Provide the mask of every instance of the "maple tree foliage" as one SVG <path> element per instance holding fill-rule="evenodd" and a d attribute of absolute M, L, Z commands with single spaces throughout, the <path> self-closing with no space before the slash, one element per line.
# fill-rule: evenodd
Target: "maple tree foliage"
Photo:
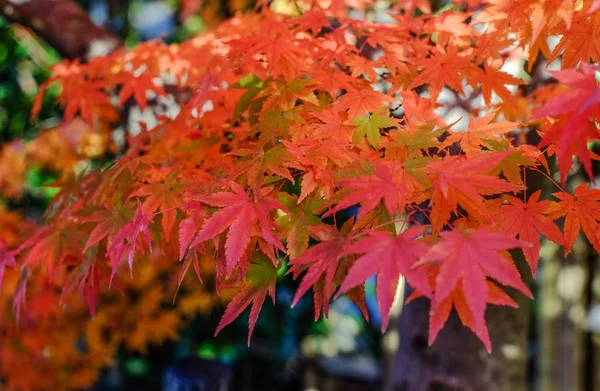
<path fill-rule="evenodd" d="M 582 229 L 594 248 L 600 249 L 600 191 L 587 182 L 572 190 L 569 181 L 580 163 L 593 183 L 593 160 L 599 160 L 587 144 L 598 139 L 599 96 L 597 35 L 600 13 L 598 2 L 541 0 L 460 0 L 434 14 L 428 1 L 400 1 L 390 9 L 388 24 L 348 18 L 348 7 L 372 12 L 371 1 L 298 2 L 288 14 L 275 12 L 260 1 L 256 12 L 240 14 L 198 37 L 170 46 L 155 40 L 84 63 L 66 61 L 56 66 L 47 86 L 57 82 L 62 89 L 57 101 L 65 107 L 65 125 L 81 120 L 93 134 L 103 134 L 118 121 L 119 104 L 130 100 L 148 111 L 148 97 L 164 94 L 164 75 L 193 94 L 174 114 L 156 116 L 156 124 L 127 137 L 128 148 L 110 167 L 65 173 L 60 191 L 46 212 L 45 223 L 29 241 L 0 246 L 0 268 L 21 271 L 22 282 L 15 286 L 15 309 L 25 315 L 33 309 L 20 304 L 32 280 L 45 279 L 54 289 L 70 291 L 77 285 L 95 319 L 106 317 L 97 289 L 108 294 L 116 289 L 113 276 L 126 285 L 145 279 L 140 263 L 173 273 L 173 293 L 192 267 L 199 278 L 193 283 L 200 289 L 204 268 L 213 270 L 217 289 L 240 288 L 225 311 L 217 332 L 250 307 L 249 340 L 267 296 L 274 299 L 277 272 L 286 267 L 300 282 L 294 303 L 312 289 L 316 317 L 326 314 L 331 299 L 343 293 L 364 310 L 364 282 L 376 274 L 376 293 L 385 329 L 400 276 L 420 295 L 430 300 L 430 344 L 454 308 L 464 323 L 492 350 L 484 315 L 489 304 L 516 306 L 501 287 L 511 287 L 531 297 L 508 250 L 522 251 L 535 278 L 542 236 L 557 243 L 568 252 Z M 560 62 L 561 70 L 549 75 L 557 81 L 539 88 L 529 83 L 532 64 L 541 59 Z M 528 189 L 527 170 L 546 175 L 557 187 L 552 196 Z M 439 109 L 455 109 L 446 97 L 455 95 L 467 120 L 466 130 L 445 121 Z M 526 131 L 541 134 L 539 146 L 523 143 Z M 341 222 L 339 212 L 357 204 L 356 216 Z M 547 159 L 554 156 L 560 170 L 556 181 Z M 506 64 L 519 63 L 519 74 L 507 73 Z M 548 39 L 559 35 L 559 43 L 551 50 Z M 19 154 L 5 149 L 2 153 L 16 160 Z M 2 185 L 18 195 L 14 182 Z"/>
<path fill-rule="evenodd" d="M 104 367 L 112 364 L 120 347 L 124 345 L 128 350 L 144 353 L 150 345 L 177 338 L 179 329 L 197 314 L 209 312 L 214 305 L 231 299 L 231 293 L 225 291 L 220 298 L 214 293 L 198 287 L 193 279 L 180 280 L 177 302 L 173 306 L 173 292 L 169 289 L 178 283 L 179 265 L 171 262 L 149 262 L 139 265 L 135 279 L 125 278 L 115 279 L 112 289 L 107 286 L 111 267 L 89 262 L 79 263 L 75 257 L 65 263 L 70 267 L 74 267 L 77 271 L 60 279 L 62 287 L 48 281 L 47 275 L 30 273 L 27 269 L 16 270 L 13 266 L 13 252 L 7 248 L 17 249 L 34 225 L 18 213 L 0 208 L 0 228 L 3 235 L 0 250 L 0 269 L 4 269 L 3 282 L 0 292 L 0 374 L 7 389 L 24 390 L 48 389 L 49 387 L 75 389 L 88 387 L 96 381 Z M 209 264 L 203 264 L 203 269 L 199 270 L 207 282 L 214 273 Z M 160 276 L 171 276 L 164 283 Z M 85 339 L 85 350 L 79 345 Z"/>

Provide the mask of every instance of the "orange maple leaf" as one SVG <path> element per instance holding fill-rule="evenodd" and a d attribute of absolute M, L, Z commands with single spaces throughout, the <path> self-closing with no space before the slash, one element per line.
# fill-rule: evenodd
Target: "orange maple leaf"
<path fill-rule="evenodd" d="M 539 258 L 540 244 L 539 234 L 552 241 L 560 245 L 564 243 L 563 236 L 556 224 L 549 218 L 545 216 L 554 205 L 556 203 L 546 200 L 539 201 L 541 194 L 541 189 L 530 196 L 526 203 L 515 197 L 503 197 L 510 204 L 501 206 L 495 215 L 499 223 L 499 230 L 510 235 L 518 236 L 521 241 L 532 244 L 532 246 L 523 248 L 524 254 L 534 276 L 536 275 Z"/>
<path fill-rule="evenodd" d="M 596 251 L 600 252 L 600 190 L 596 189 L 589 189 L 587 182 L 576 188 L 574 194 L 563 192 L 552 193 L 560 202 L 551 205 L 548 212 L 548 218 L 555 219 L 565 216 L 564 229 L 564 243 L 565 253 L 568 253 L 580 232 L 583 231 Z"/>

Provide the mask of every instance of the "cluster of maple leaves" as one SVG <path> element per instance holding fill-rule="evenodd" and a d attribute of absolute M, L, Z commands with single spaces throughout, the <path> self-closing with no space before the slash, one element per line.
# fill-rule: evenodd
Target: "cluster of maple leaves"
<path fill-rule="evenodd" d="M 183 281 L 174 306 L 171 287 L 177 284 L 179 266 L 164 259 L 144 266 L 137 271 L 135 279 L 124 278 L 110 288 L 98 284 L 98 272 L 93 270 L 88 273 L 93 278 L 88 285 L 80 285 L 79 274 L 93 265 L 86 263 L 79 265 L 76 260 L 67 267 L 82 268 L 61 280 L 62 287 L 50 282 L 45 274 L 29 274 L 25 280 L 26 269 L 16 270 L 9 249 L 18 247 L 35 226 L 19 213 L 0 207 L 0 230 L 2 237 L 0 256 L 4 262 L 0 268 L 3 283 L 0 289 L 0 377 L 3 387 L 10 390 L 75 389 L 90 387 L 97 379 L 103 368 L 114 363 L 115 356 L 123 346 L 128 351 L 145 353 L 150 344 L 160 344 L 169 339 L 176 339 L 181 328 L 197 314 L 209 312 L 215 305 L 229 300 L 234 292 L 222 292 L 221 297 L 198 286 L 190 279 Z M 96 297 L 102 304 L 100 308 L 88 307 L 95 304 L 70 293 L 79 289 L 85 298 Z M 214 274 L 214 270 L 205 267 L 203 274 L 207 279 Z M 90 316 L 90 308 L 95 316 Z"/>
<path fill-rule="evenodd" d="M 99 267 L 108 270 L 107 266 L 80 262 L 79 258 L 64 259 L 67 269 L 82 268 L 50 283 L 44 273 L 30 274 L 27 268 L 17 268 L 14 252 L 37 229 L 26 213 L 10 209 L 2 203 L 2 199 L 27 206 L 27 197 L 36 196 L 36 187 L 32 188 L 26 179 L 30 173 L 42 170 L 67 178 L 96 159 L 115 152 L 117 146 L 109 142 L 110 132 L 105 122 L 95 123 L 93 127 L 80 118 L 75 119 L 44 131 L 32 140 L 19 140 L 3 145 L 0 151 L 0 286 L 0 383 L 2 388 L 12 390 L 77 389 L 90 387 L 97 379 L 102 369 L 112 364 L 120 349 L 144 353 L 150 344 L 160 344 L 169 339 L 177 339 L 179 330 L 197 314 L 210 312 L 213 307 L 229 300 L 234 292 L 220 292 L 220 296 L 194 284 L 193 280 L 183 281 L 174 306 L 172 287 L 177 285 L 179 265 L 165 260 L 145 264 L 136 274 L 136 279 L 123 278 L 111 288 L 98 284 L 98 277 L 102 271 L 87 269 Z M 95 301 L 82 300 L 71 293 L 79 289 L 85 298 L 96 298 L 103 305 L 96 311 Z M 214 267 L 205 262 L 202 273 L 208 281 L 214 274 Z M 80 273 L 87 271 L 91 279 L 89 284 L 81 285 Z M 59 236 L 54 236 L 54 247 L 63 239 Z M 47 250 L 60 251 L 59 246 Z M 38 249 L 45 250 L 42 244 Z"/>
<path fill-rule="evenodd" d="M 312 288 L 318 318 L 336 295 L 345 294 L 364 311 L 364 281 L 377 274 L 376 294 L 385 330 L 400 275 L 415 289 L 410 299 L 425 295 L 431 302 L 429 339 L 432 343 L 454 307 L 463 322 L 491 349 L 485 318 L 487 304 L 517 306 L 501 287 L 512 287 L 531 297 L 508 249 L 521 249 L 535 277 L 542 236 L 563 246 L 567 253 L 582 230 L 596 250 L 600 250 L 600 191 L 586 183 L 568 191 L 575 156 L 593 181 L 592 160 L 599 160 L 587 145 L 598 138 L 599 92 L 595 62 L 600 61 L 600 2 L 551 0 L 468 0 L 432 13 L 428 0 L 400 1 L 388 16 L 393 23 L 376 23 L 348 18 L 348 6 L 370 12 L 370 1 L 301 3 L 296 16 L 276 14 L 263 4 L 260 11 L 234 17 L 210 32 L 177 45 L 153 41 L 85 63 L 65 62 L 57 66 L 48 84 L 58 82 L 63 89 L 58 100 L 65 108 L 64 122 L 80 117 L 90 124 L 115 122 L 121 105 L 132 100 L 148 111 L 148 97 L 168 94 L 161 81 L 167 74 L 180 88 L 192 91 L 192 97 L 173 116 L 156 115 L 157 125 L 129 138 L 127 151 L 110 167 L 64 178 L 47 212 L 46 225 L 24 243 L 0 250 L 0 270 L 7 266 L 22 270 L 14 305 L 19 310 L 30 280 L 43 277 L 56 287 L 78 286 L 92 314 L 98 305 L 99 285 L 114 285 L 118 279 L 140 279 L 137 265 L 165 263 L 180 266 L 179 285 L 191 266 L 201 283 L 206 263 L 215 269 L 216 289 L 238 287 L 221 320 L 217 333 L 250 306 L 249 339 L 267 295 L 274 300 L 277 274 L 282 268 L 301 279 L 294 304 Z M 440 95 L 453 95 L 471 119 L 465 132 L 457 132 L 437 113 L 451 103 L 440 104 Z M 536 83 L 528 73 L 543 59 L 561 64 L 562 70 L 550 73 L 559 83 Z M 544 175 L 557 187 L 552 196 L 528 190 L 526 170 Z M 522 142 L 524 132 L 539 132 L 542 142 L 536 146 Z M 521 71 L 517 78 L 503 70 L 508 61 L 519 62 Z M 555 155 L 560 179 L 555 179 L 546 158 Z M 344 221 L 342 211 L 359 204 L 358 214 Z M 552 50 L 548 43 L 555 36 L 559 40 Z"/>

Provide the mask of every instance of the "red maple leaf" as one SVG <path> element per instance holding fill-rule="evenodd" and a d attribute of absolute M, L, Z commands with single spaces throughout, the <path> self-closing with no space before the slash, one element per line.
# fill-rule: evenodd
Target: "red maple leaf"
<path fill-rule="evenodd" d="M 188 206 L 189 210 L 191 210 L 191 215 L 181 220 L 179 228 L 179 260 L 183 259 L 186 252 L 190 246 L 198 231 L 205 215 L 205 209 L 201 207 L 198 203 L 192 201 Z"/>
<path fill-rule="evenodd" d="M 434 343 L 437 336 L 448 319 L 448 318 L 453 307 L 455 309 L 462 323 L 468 327 L 475 333 L 477 333 L 476 328 L 475 319 L 468 305 L 463 289 L 462 284 L 459 284 L 455 290 L 445 299 L 439 305 L 436 310 L 432 309 L 429 313 L 429 332 L 428 343 L 430 347 Z M 509 306 L 515 308 L 517 307 L 517 303 L 513 300 L 500 288 L 490 280 L 486 281 L 488 290 L 486 300 L 489 304 Z M 481 338 L 488 351 L 491 351 L 491 343 L 487 329 L 483 328 Z M 416 290 L 406 299 L 408 303 L 415 299 L 424 296 L 420 291 Z M 429 274 L 430 280 L 433 284 L 440 269 L 432 267 Z"/>
<path fill-rule="evenodd" d="M 178 172 L 169 167 L 163 167 L 159 169 L 152 167 L 149 171 L 148 179 L 141 184 L 138 189 L 131 193 L 129 197 L 146 197 L 142 203 L 142 213 L 147 214 L 154 213 L 157 209 L 160 211 L 162 227 L 165 237 L 169 237 L 172 230 L 175 224 L 177 213 L 177 207 L 181 205 L 182 201 L 180 195 L 183 191 L 186 184 L 178 176 Z"/>
<path fill-rule="evenodd" d="M 408 191 L 401 182 L 394 180 L 395 170 L 388 165 L 383 163 L 377 163 L 373 165 L 374 175 L 363 175 L 340 182 L 340 186 L 353 190 L 346 196 L 333 208 L 322 216 L 325 217 L 356 204 L 360 203 L 361 207 L 357 216 L 357 220 L 359 220 L 375 208 L 383 200 L 386 209 L 391 217 L 395 216 L 395 211 L 402 211 L 407 203 Z"/>
<path fill-rule="evenodd" d="M 24 249 L 29 249 L 27 256 L 23 262 L 23 266 L 28 266 L 38 262 L 42 262 L 49 276 L 53 276 L 59 270 L 56 268 L 69 258 L 81 259 L 83 254 L 81 244 L 83 243 L 84 235 L 83 231 L 69 227 L 64 227 L 48 226 L 41 229 L 27 241 L 21 245 L 18 249 L 14 250 L 14 254 L 20 254 Z"/>
<path fill-rule="evenodd" d="M 275 294 L 277 273 L 277 269 L 267 257 L 261 256 L 255 256 L 250 261 L 245 282 L 242 289 L 232 300 L 227 307 L 223 315 L 215 332 L 215 336 L 226 326 L 238 317 L 243 312 L 245 308 L 252 304 L 249 320 L 249 324 L 248 345 L 249 345 L 255 324 L 267 295 L 275 302 Z"/>
<path fill-rule="evenodd" d="M 148 214 L 144 214 L 142 205 L 138 198 L 137 203 L 138 207 L 133 220 L 127 224 L 116 234 L 107 250 L 107 255 L 110 256 L 112 263 L 112 270 L 109 284 L 111 284 L 117 269 L 124 255 L 127 254 L 128 263 L 131 275 L 133 272 L 133 262 L 135 250 L 142 251 L 142 247 L 137 245 L 139 235 L 141 234 L 149 249 L 152 249 L 151 236 L 149 225 L 156 214 L 152 213 Z"/>
<path fill-rule="evenodd" d="M 232 181 L 231 186 L 232 192 L 220 192 L 200 198 L 200 202 L 213 206 L 222 208 L 211 216 L 204 224 L 194 240 L 190 245 L 192 247 L 211 239 L 228 229 L 225 245 L 226 271 L 229 277 L 237 265 L 250 242 L 252 225 L 258 222 L 260 226 L 260 235 L 264 240 L 282 251 L 286 251 L 278 238 L 272 233 L 273 225 L 268 218 L 269 211 L 277 209 L 285 210 L 284 205 L 276 199 L 271 197 L 257 197 L 249 198 L 244 189 Z"/>
<path fill-rule="evenodd" d="M 4 273 L 6 266 L 8 266 L 12 268 L 16 268 L 15 255 L 13 251 L 9 251 L 2 240 L 0 240 L 0 289 L 2 286 L 2 284 Z"/>
<path fill-rule="evenodd" d="M 15 315 L 17 326 L 20 321 L 20 316 L 21 312 L 25 309 L 26 303 L 26 293 L 28 274 L 26 271 L 21 274 L 13 295 L 12 309 Z"/>
<path fill-rule="evenodd" d="M 591 180 L 593 181 L 594 177 L 591 160 L 587 145 L 588 140 L 595 140 L 600 137 L 600 133 L 593 119 L 600 118 L 600 87 L 596 80 L 596 73 L 600 68 L 596 66 L 583 65 L 580 71 L 574 70 L 567 70 L 550 73 L 562 83 L 568 85 L 571 89 L 549 101 L 539 110 L 534 113 L 532 118 L 553 117 L 559 117 L 559 119 L 544 135 L 539 147 L 555 145 L 561 179 L 564 184 L 567 173 L 571 169 L 572 157 L 577 156 Z"/>
<path fill-rule="evenodd" d="M 96 258 L 87 260 L 83 262 L 73 262 L 70 266 L 74 267 L 78 271 L 73 273 L 65 283 L 61 295 L 61 301 L 72 291 L 78 288 L 80 296 L 83 298 L 89 310 L 91 317 L 95 316 L 100 290 L 101 280 L 109 281 L 110 271 L 104 258 L 100 260 Z M 117 289 L 121 289 L 117 284 Z M 98 257 L 102 256 L 100 253 Z"/>
<path fill-rule="evenodd" d="M 93 230 L 90 233 L 83 252 L 86 252 L 89 248 L 98 243 L 105 238 L 107 238 L 107 245 L 109 248 L 114 237 L 128 221 L 132 213 L 129 209 L 122 208 L 122 209 L 109 204 L 110 205 L 105 205 L 105 209 L 100 209 L 90 216 L 83 219 L 84 222 L 93 222 L 97 223 Z"/>
<path fill-rule="evenodd" d="M 453 231 L 445 231 L 440 234 L 442 240 L 436 244 L 418 261 L 416 265 L 441 262 L 439 274 L 436 280 L 434 296 L 432 307 L 435 312 L 445 299 L 450 296 L 460 282 L 466 299 L 466 303 L 474 318 L 476 335 L 489 347 L 489 342 L 484 316 L 488 294 L 487 277 L 492 278 L 504 285 L 512 287 L 531 297 L 531 293 L 523 282 L 515 265 L 504 250 L 523 247 L 528 245 L 503 233 L 491 232 L 486 226 L 466 234 Z"/>
<path fill-rule="evenodd" d="M 341 294 L 356 286 L 362 284 L 374 274 L 377 274 L 377 283 L 376 290 L 382 322 L 382 333 L 387 328 L 390 310 L 392 306 L 398 283 L 399 278 L 402 274 L 409 284 L 429 296 L 431 292 L 426 275 L 422 268 L 412 268 L 416 261 L 428 251 L 428 246 L 414 239 L 423 232 L 425 226 L 415 226 L 396 236 L 384 231 L 373 230 L 369 232 L 369 237 L 361 240 L 345 248 L 342 254 L 366 254 L 357 259 L 349 271 L 340 289 Z"/>
<path fill-rule="evenodd" d="M 86 65 L 81 65 L 79 59 L 72 62 L 65 61 L 54 66 L 53 70 L 54 74 L 50 79 L 41 86 L 32 110 L 32 118 L 37 117 L 41 108 L 42 99 L 47 88 L 55 81 L 59 81 L 63 90 L 57 100 L 65 106 L 65 121 L 70 121 L 78 111 L 84 120 L 91 125 L 95 115 L 101 113 L 107 116 L 114 116 L 114 110 L 108 97 L 102 89 L 102 82 L 91 81 L 86 78 Z"/>
<path fill-rule="evenodd" d="M 324 275 L 325 281 L 323 295 L 326 299 L 322 300 L 326 302 L 333 296 L 333 282 L 340 263 L 339 259 L 345 255 L 344 251 L 351 243 L 350 237 L 344 235 L 334 227 L 325 225 L 309 227 L 309 231 L 321 242 L 309 248 L 301 255 L 290 262 L 291 267 L 288 273 L 292 273 L 296 276 L 303 270 L 308 269 L 297 290 L 292 303 L 292 307 L 295 306 L 302 296 Z"/>

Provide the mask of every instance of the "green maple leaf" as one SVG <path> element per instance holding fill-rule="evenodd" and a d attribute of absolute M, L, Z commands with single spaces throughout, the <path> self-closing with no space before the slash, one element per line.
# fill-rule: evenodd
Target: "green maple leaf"
<path fill-rule="evenodd" d="M 378 148 L 378 144 L 381 137 L 380 129 L 399 126 L 396 120 L 386 115 L 382 115 L 386 108 L 383 108 L 370 115 L 355 117 L 351 122 L 351 124 L 356 126 L 353 137 L 353 143 L 357 144 L 366 136 L 369 143 L 376 148 Z"/>

